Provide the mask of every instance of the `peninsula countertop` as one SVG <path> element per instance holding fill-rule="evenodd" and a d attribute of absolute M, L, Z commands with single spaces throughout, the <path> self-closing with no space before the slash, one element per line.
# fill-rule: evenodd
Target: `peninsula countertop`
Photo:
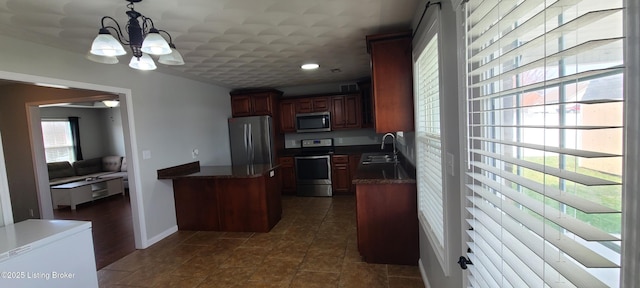
<path fill-rule="evenodd" d="M 198 161 L 158 170 L 158 179 L 198 178 L 253 178 L 263 176 L 278 167 L 278 165 L 261 164 L 247 165 L 233 165 L 211 166 L 200 166 Z"/>
<path fill-rule="evenodd" d="M 352 180 L 352 184 L 393 184 L 416 183 L 415 174 L 414 170 L 406 165 L 405 159 L 399 159 L 400 163 L 385 163 L 365 164 L 359 163 L 356 173 Z M 362 157 L 364 159 L 368 153 L 364 153 Z"/>

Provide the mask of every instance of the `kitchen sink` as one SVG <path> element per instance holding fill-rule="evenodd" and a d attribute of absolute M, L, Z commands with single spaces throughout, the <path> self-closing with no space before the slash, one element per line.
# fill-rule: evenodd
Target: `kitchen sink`
<path fill-rule="evenodd" d="M 394 163 L 394 156 L 391 154 L 374 154 L 372 155 L 368 155 L 364 156 L 362 160 L 362 164 L 366 165 L 370 164 L 389 163 Z"/>

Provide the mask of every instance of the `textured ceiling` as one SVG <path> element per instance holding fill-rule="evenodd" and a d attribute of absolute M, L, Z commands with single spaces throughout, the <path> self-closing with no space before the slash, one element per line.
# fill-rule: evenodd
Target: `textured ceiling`
<path fill-rule="evenodd" d="M 419 0 L 180 0 L 146 0 L 135 5 L 135 10 L 153 19 L 156 27 L 167 31 L 172 35 L 173 41 L 183 56 L 186 64 L 182 66 L 166 66 L 157 63 L 159 71 L 233 88 L 262 87 L 280 87 L 346 81 L 350 81 L 369 75 L 369 58 L 366 52 L 365 35 L 378 33 L 407 30 L 416 10 Z M 88 50 L 99 29 L 101 16 L 113 16 L 122 26 L 127 21 L 125 0 L 0 0 L 0 33 L 77 52 L 81 58 Z M 320 69 L 313 71 L 301 71 L 299 67 L 306 62 L 320 63 Z M 120 65 L 128 65 L 131 53 L 120 57 Z M 337 68 L 341 72 L 331 72 Z"/>

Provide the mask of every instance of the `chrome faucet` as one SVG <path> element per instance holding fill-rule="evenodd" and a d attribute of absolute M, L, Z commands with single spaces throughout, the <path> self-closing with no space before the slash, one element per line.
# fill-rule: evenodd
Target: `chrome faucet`
<path fill-rule="evenodd" d="M 383 150 L 385 146 L 385 141 L 388 135 L 392 137 L 393 150 L 393 153 L 394 163 L 397 163 L 397 157 L 396 142 L 395 135 L 392 133 L 387 133 L 382 137 L 381 150 Z"/>

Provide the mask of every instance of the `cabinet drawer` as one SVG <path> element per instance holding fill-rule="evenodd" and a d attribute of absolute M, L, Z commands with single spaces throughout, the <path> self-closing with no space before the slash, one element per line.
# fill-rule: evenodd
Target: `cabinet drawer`
<path fill-rule="evenodd" d="M 280 157 L 279 159 L 279 163 L 284 166 L 292 166 L 294 162 L 294 161 L 293 157 Z"/>
<path fill-rule="evenodd" d="M 349 160 L 349 159 L 348 155 L 333 155 L 332 158 L 332 162 L 335 164 L 348 164 Z"/>

